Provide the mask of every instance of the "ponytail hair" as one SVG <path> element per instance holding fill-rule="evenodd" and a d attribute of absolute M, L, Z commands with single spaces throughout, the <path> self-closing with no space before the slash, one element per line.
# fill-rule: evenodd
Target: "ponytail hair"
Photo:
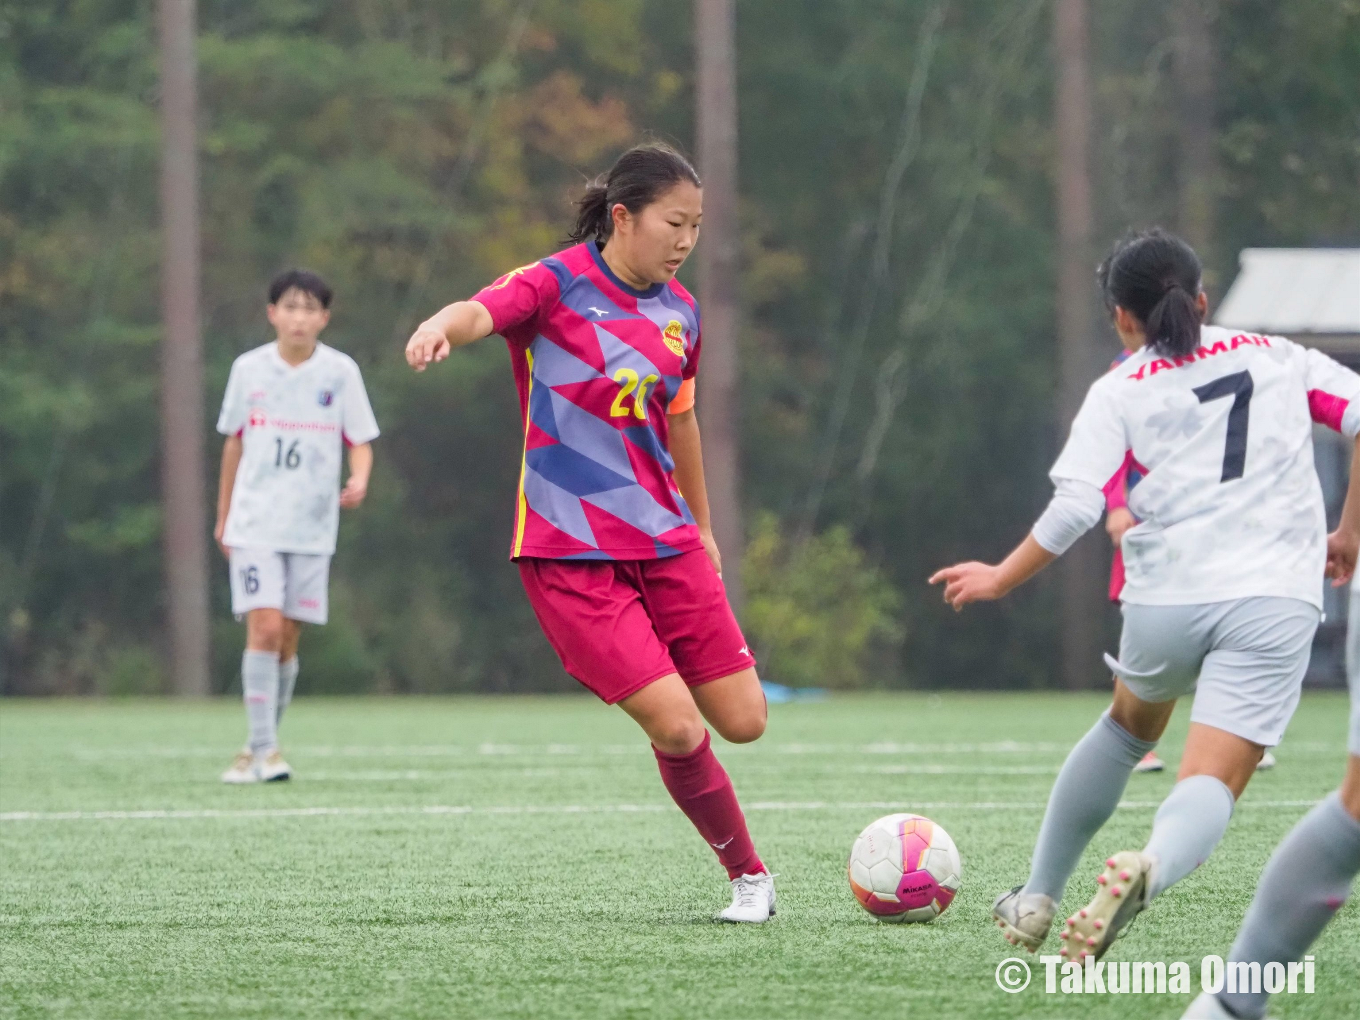
<path fill-rule="evenodd" d="M 1147 344 L 1157 353 L 1170 357 L 1189 355 L 1199 345 L 1202 316 L 1197 301 L 1201 288 L 1202 266 L 1196 253 L 1184 240 L 1159 228 L 1124 237 L 1100 266 L 1097 275 L 1107 304 L 1112 314 L 1116 306 L 1124 308 L 1135 316 L 1143 326 Z"/>
<path fill-rule="evenodd" d="M 589 183 L 583 196 L 578 200 L 576 222 L 568 238 L 573 244 L 593 240 L 603 248 L 613 231 L 613 208 L 620 203 L 631 213 L 636 214 L 676 184 L 687 181 L 697 187 L 702 187 L 698 174 L 688 160 L 676 150 L 664 143 L 654 142 L 633 147 L 620 155 L 609 171 L 598 176 Z"/>

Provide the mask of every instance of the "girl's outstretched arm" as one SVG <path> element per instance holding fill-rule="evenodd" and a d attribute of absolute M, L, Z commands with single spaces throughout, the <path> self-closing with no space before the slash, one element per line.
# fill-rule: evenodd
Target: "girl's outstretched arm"
<path fill-rule="evenodd" d="M 930 584 L 945 583 L 944 601 L 958 611 L 969 602 L 996 600 L 1034 576 L 1058 558 L 1056 554 L 1047 550 L 1030 533 L 1021 544 L 998 565 L 991 565 L 978 562 L 968 562 L 945 568 L 935 573 L 930 579 Z"/>
<path fill-rule="evenodd" d="M 479 301 L 460 301 L 447 306 L 421 324 L 412 335 L 406 346 L 405 355 L 409 365 L 420 373 L 431 363 L 445 360 L 453 348 L 463 346 L 489 335 L 495 327 L 490 312 Z"/>

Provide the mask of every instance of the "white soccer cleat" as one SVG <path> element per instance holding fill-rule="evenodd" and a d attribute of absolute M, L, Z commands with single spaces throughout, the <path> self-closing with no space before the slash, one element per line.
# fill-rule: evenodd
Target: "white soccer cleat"
<path fill-rule="evenodd" d="M 1022 946 L 1032 953 L 1041 946 L 1050 929 L 1057 905 L 1050 897 L 1042 894 L 1026 894 L 1022 892 L 1023 886 L 1018 886 L 998 897 L 993 906 L 992 915 L 1008 940 L 1013 944 Z"/>
<path fill-rule="evenodd" d="M 1165 762 L 1157 756 L 1155 752 L 1149 751 L 1134 767 L 1133 771 L 1136 773 L 1153 773 L 1162 772 L 1165 768 Z"/>
<path fill-rule="evenodd" d="M 763 923 L 776 913 L 776 894 L 773 880 L 775 876 L 769 873 L 756 875 L 742 875 L 731 881 L 733 897 L 731 905 L 716 915 L 715 920 L 738 923 Z"/>
<path fill-rule="evenodd" d="M 1060 937 L 1062 947 L 1058 953 L 1068 961 L 1080 963 L 1089 955 L 1098 961 L 1110 947 L 1118 933 L 1132 921 L 1147 905 L 1147 891 L 1154 859 L 1136 851 L 1122 851 L 1107 859 L 1103 870 L 1097 877 L 1098 892 L 1089 904 L 1067 919 Z"/>
<path fill-rule="evenodd" d="M 231 765 L 220 777 L 222 782 L 233 785 L 240 785 L 258 782 L 260 777 L 254 766 L 254 758 L 250 750 L 246 749 L 236 755 Z"/>
<path fill-rule="evenodd" d="M 254 766 L 261 782 L 267 782 L 288 781 L 291 777 L 291 768 L 282 757 L 280 751 L 276 749 L 257 759 Z"/>
<path fill-rule="evenodd" d="M 1267 750 L 1263 753 L 1262 757 L 1256 766 L 1256 771 L 1264 771 L 1272 769 L 1277 766 L 1277 760 L 1271 751 Z"/>

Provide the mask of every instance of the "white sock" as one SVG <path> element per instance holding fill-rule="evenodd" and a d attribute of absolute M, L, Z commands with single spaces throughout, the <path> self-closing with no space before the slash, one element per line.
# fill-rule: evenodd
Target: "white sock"
<path fill-rule="evenodd" d="M 1272 963 L 1286 964 L 1300 960 L 1328 922 L 1348 898 L 1352 881 L 1360 870 L 1360 822 L 1348 815 L 1335 792 L 1309 811 L 1276 849 L 1260 878 L 1257 891 L 1227 960 L 1265 965 Z M 1233 993 L 1219 992 L 1220 1000 L 1238 1016 L 1253 1019 L 1265 1016 L 1268 995 L 1263 991 L 1240 990 Z"/>
<path fill-rule="evenodd" d="M 248 649 L 243 653 L 241 670 L 243 691 L 248 720 L 250 749 L 257 756 L 273 750 L 277 747 L 277 710 L 280 676 L 278 653 Z"/>
<path fill-rule="evenodd" d="M 1233 814 L 1235 802 L 1232 792 L 1220 779 L 1206 775 L 1194 775 L 1178 783 L 1156 812 L 1152 834 L 1143 852 L 1157 860 L 1148 894 L 1149 901 L 1190 873 L 1207 859 L 1223 836 Z"/>
<path fill-rule="evenodd" d="M 1044 894 L 1060 902 L 1066 884 L 1090 840 L 1116 809 L 1133 768 L 1144 755 L 1156 746 L 1156 741 L 1144 741 L 1131 735 L 1112 719 L 1107 710 L 1069 754 L 1052 789 L 1033 855 L 1030 875 L 1024 887 L 1025 894 Z"/>
<path fill-rule="evenodd" d="M 293 657 L 280 663 L 276 719 L 276 725 L 281 722 L 282 717 L 292 699 L 299 670 L 299 659 L 295 654 Z"/>

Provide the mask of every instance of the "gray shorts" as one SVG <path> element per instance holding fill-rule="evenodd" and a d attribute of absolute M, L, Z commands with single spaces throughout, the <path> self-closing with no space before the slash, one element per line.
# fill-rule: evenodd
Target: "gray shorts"
<path fill-rule="evenodd" d="M 1348 623 L 1346 645 L 1346 667 L 1350 697 L 1350 720 L 1348 748 L 1350 754 L 1360 756 L 1360 584 L 1353 580 L 1351 584 L 1351 594 L 1348 612 Z"/>
<path fill-rule="evenodd" d="M 233 613 L 239 620 L 253 610 L 266 608 L 280 610 L 287 618 L 310 624 L 325 625 L 328 617 L 328 579 L 331 556 L 282 552 L 267 550 L 232 548 L 230 556 L 230 571 Z"/>
<path fill-rule="evenodd" d="M 1179 606 L 1122 605 L 1124 621 L 1118 662 L 1107 655 L 1106 662 L 1137 698 L 1149 702 L 1165 702 L 1195 691 L 1191 720 L 1269 747 L 1278 744 L 1297 705 L 1320 615 L 1318 608 L 1296 598 L 1252 597 L 1229 601 Z"/>

